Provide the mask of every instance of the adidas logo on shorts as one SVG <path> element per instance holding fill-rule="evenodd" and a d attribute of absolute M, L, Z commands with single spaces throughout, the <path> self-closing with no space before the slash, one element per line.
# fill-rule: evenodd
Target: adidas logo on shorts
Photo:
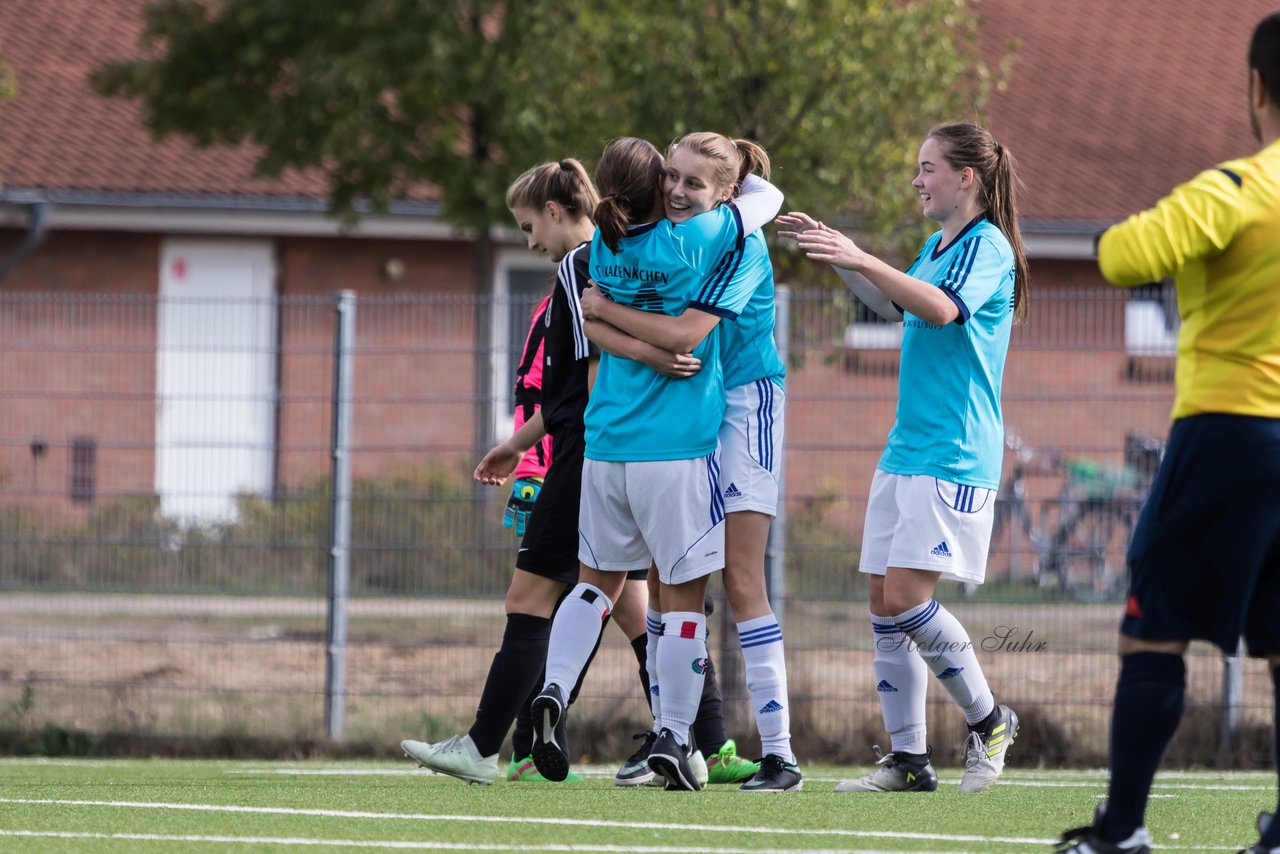
<path fill-rule="evenodd" d="M 731 482 L 724 492 L 724 498 L 741 498 L 742 494 L 738 489 L 735 484 Z"/>
<path fill-rule="evenodd" d="M 932 555 L 950 558 L 952 554 L 949 550 L 946 542 L 942 541 L 930 551 Z"/>
<path fill-rule="evenodd" d="M 775 713 L 783 710 L 783 706 L 775 699 L 771 699 L 769 702 L 759 709 L 759 713 L 763 714 L 768 713 Z"/>

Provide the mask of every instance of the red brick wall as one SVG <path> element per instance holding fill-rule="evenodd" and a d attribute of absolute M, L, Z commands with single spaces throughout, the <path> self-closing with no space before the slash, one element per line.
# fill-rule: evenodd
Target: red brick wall
<path fill-rule="evenodd" d="M 356 477 L 403 471 L 429 463 L 469 466 L 474 428 L 473 253 L 469 244 L 454 242 L 289 237 L 277 240 L 283 298 L 279 480 L 289 489 L 327 474 L 335 290 L 358 291 L 354 437 Z M 0 301 L 0 500 L 66 510 L 68 442 L 76 436 L 97 438 L 99 494 L 151 492 L 154 475 L 155 303 L 161 239 L 155 235 L 51 232 L 42 245 L 4 280 L 0 294 L 35 293 L 50 297 L 21 307 Z M 1125 377 L 1122 295 L 1103 285 L 1090 263 L 1037 261 L 1030 319 L 1015 331 L 1004 388 L 1006 422 L 1031 445 L 1070 448 L 1099 459 L 1118 461 L 1125 431 L 1164 435 L 1172 393 L 1170 382 L 1133 382 Z M 868 482 L 891 423 L 897 396 L 894 353 L 862 354 L 857 363 L 839 350 L 820 349 L 790 370 L 786 460 L 789 491 L 796 503 L 821 493 L 841 496 L 829 515 L 859 530 Z M 830 326 L 808 340 L 839 341 L 844 322 L 816 314 L 812 324 Z M 403 262 L 403 279 L 389 282 L 384 272 L 391 257 Z M 0 253 L 20 239 L 21 231 L 0 232 Z M 426 293 L 457 296 L 429 306 L 414 298 Z M 38 460 L 30 453 L 34 439 L 49 447 Z M 65 293 L 88 297 L 74 304 L 58 301 Z M 1066 290 L 1085 295 L 1083 299 L 1061 299 Z"/>

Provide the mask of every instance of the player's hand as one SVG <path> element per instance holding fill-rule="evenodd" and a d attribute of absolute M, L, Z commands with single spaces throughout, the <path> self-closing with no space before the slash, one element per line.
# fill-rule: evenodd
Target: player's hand
<path fill-rule="evenodd" d="M 660 355 L 656 356 L 650 365 L 653 369 L 670 378 L 683 379 L 691 377 L 700 371 L 702 366 L 701 360 L 689 354 L 677 354 L 666 351 L 659 351 Z"/>
<path fill-rule="evenodd" d="M 502 485 L 514 470 L 523 456 L 523 452 L 512 448 L 507 442 L 503 442 L 491 449 L 480 462 L 473 473 L 474 479 L 487 485 L 498 486 Z"/>
<path fill-rule="evenodd" d="M 600 320 L 596 309 L 606 299 L 593 281 L 588 279 L 589 286 L 583 290 L 580 299 L 581 310 L 585 319 L 590 320 Z"/>
<path fill-rule="evenodd" d="M 542 487 L 543 479 L 539 477 L 532 478 L 517 478 L 512 485 L 512 495 L 508 500 L 503 519 L 503 527 L 514 527 L 516 535 L 523 537 L 527 521 Z"/>
<path fill-rule="evenodd" d="M 776 224 L 786 229 L 778 232 L 779 236 L 793 238 L 806 231 L 818 228 L 820 224 L 806 213 L 802 212 L 790 212 L 779 216 L 775 220 Z"/>
<path fill-rule="evenodd" d="M 781 225 L 789 226 L 791 230 L 780 231 L 779 236 L 792 238 L 809 259 L 825 262 L 849 270 L 860 272 L 869 256 L 843 233 L 820 222 L 816 222 L 805 213 L 792 212 L 777 218 Z"/>

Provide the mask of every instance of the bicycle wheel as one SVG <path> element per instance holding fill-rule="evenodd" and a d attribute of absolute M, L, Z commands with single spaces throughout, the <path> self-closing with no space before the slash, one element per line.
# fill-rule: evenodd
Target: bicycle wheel
<path fill-rule="evenodd" d="M 1048 568 L 1055 570 L 1060 591 L 1070 598 L 1082 601 L 1100 601 L 1114 598 L 1123 593 L 1125 577 L 1125 557 L 1132 532 L 1133 521 L 1128 506 L 1104 499 L 1091 499 L 1080 502 L 1061 522 L 1052 539 L 1049 552 L 1045 558 Z"/>

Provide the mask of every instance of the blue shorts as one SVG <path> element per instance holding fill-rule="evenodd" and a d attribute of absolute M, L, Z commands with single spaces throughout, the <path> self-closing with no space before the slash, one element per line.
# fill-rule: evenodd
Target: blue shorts
<path fill-rule="evenodd" d="M 1228 653 L 1234 653 L 1243 634 L 1250 656 L 1280 655 L 1280 419 L 1223 414 L 1203 414 L 1180 419 L 1172 426 L 1169 445 L 1139 519 L 1128 554 L 1130 587 L 1120 631 L 1125 635 L 1150 640 L 1209 640 Z"/>

